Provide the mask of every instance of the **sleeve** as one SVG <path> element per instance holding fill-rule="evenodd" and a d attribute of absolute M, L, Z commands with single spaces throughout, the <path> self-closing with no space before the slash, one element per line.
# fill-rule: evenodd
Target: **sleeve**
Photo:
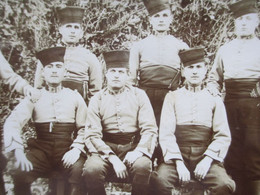
<path fill-rule="evenodd" d="M 87 117 L 85 129 L 85 144 L 87 148 L 90 153 L 97 153 L 104 159 L 108 158 L 110 153 L 111 154 L 115 154 L 112 150 L 102 139 L 103 136 L 102 131 L 103 130 L 101 120 L 102 120 L 99 107 L 100 103 L 100 95 L 101 94 L 97 93 L 90 99 L 87 115 Z"/>
<path fill-rule="evenodd" d="M 176 118 L 174 106 L 175 97 L 173 93 L 171 92 L 166 95 L 163 105 L 161 115 L 161 119 L 159 131 L 159 142 L 162 149 L 164 160 L 166 162 L 173 159 L 178 159 L 183 160 L 179 147 L 176 141 L 175 133 L 176 127 Z"/>
<path fill-rule="evenodd" d="M 25 93 L 25 91 L 26 87 L 30 86 L 26 80 L 25 80 L 13 71 L 13 70 L 8 62 L 4 57 L 2 53 L 0 51 L 0 65 L 1 63 L 0 70 L 0 75 L 1 79 L 3 79 L 4 84 L 10 85 L 9 86 L 9 88 L 14 90 L 21 94 L 27 95 Z"/>
<path fill-rule="evenodd" d="M 224 82 L 223 74 L 224 70 L 223 66 L 222 53 L 221 47 L 220 49 L 217 53 L 212 68 L 209 73 L 207 87 L 212 88 L 210 87 L 218 89 L 220 91 L 222 90 L 223 86 L 223 80 Z"/>
<path fill-rule="evenodd" d="M 32 116 L 34 105 L 28 98 L 25 98 L 25 99 L 21 101 L 11 113 L 9 117 L 5 121 L 3 129 L 4 133 L 4 140 L 5 152 L 9 152 L 16 149 L 24 149 L 23 142 L 22 143 L 21 133 L 22 129 Z"/>
<path fill-rule="evenodd" d="M 138 43 L 135 43 L 130 50 L 129 63 L 130 79 L 130 83 L 133 85 L 137 85 L 138 83 L 138 79 L 137 77 L 138 71 L 140 64 L 139 48 Z"/>
<path fill-rule="evenodd" d="M 139 125 L 141 138 L 135 150 L 141 152 L 147 156 L 151 158 L 155 148 L 157 144 L 158 132 L 158 127 L 157 127 L 155 118 L 153 110 L 149 99 L 145 92 L 139 89 L 140 93 L 138 94 L 139 102 L 138 123 Z"/>
<path fill-rule="evenodd" d="M 223 162 L 224 159 L 227 153 L 229 146 L 231 142 L 231 138 L 230 131 L 228 123 L 227 118 L 225 107 L 220 97 L 214 97 L 216 98 L 216 102 L 215 109 L 213 115 L 213 125 L 212 123 L 213 131 L 213 138 L 211 143 L 208 147 L 208 148 L 204 154 L 218 161 Z"/>
<path fill-rule="evenodd" d="M 42 88 L 42 86 L 44 82 L 44 80 L 42 74 L 43 70 L 43 66 L 41 62 L 40 61 L 39 59 L 36 66 L 35 78 L 34 83 L 34 87 L 37 88 Z"/>
<path fill-rule="evenodd" d="M 103 78 L 102 75 L 102 67 L 99 61 L 95 55 L 91 53 L 89 58 L 90 62 L 89 71 L 89 85 L 88 83 L 89 91 L 89 98 L 91 98 L 94 94 L 102 89 Z"/>
<path fill-rule="evenodd" d="M 80 150 L 84 153 L 85 153 L 84 146 L 84 135 L 85 129 L 84 129 L 86 121 L 87 111 L 87 107 L 85 102 L 81 95 L 77 92 L 75 92 L 77 95 L 77 106 L 76 115 L 76 119 L 77 135 L 76 139 L 73 142 L 71 146 L 72 148 L 76 148 Z"/>

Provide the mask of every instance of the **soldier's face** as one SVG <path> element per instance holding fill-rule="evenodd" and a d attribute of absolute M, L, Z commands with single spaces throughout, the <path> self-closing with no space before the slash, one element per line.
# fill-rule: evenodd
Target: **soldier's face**
<path fill-rule="evenodd" d="M 43 76 L 47 84 L 51 85 L 52 86 L 59 85 L 62 81 L 64 77 L 66 70 L 64 65 L 63 62 L 52 62 L 44 67 L 43 72 Z"/>
<path fill-rule="evenodd" d="M 116 90 L 120 89 L 125 86 L 128 79 L 128 72 L 126 68 L 109 68 L 107 71 L 106 75 L 107 83 L 108 86 L 113 89 Z"/>
<path fill-rule="evenodd" d="M 59 29 L 59 31 L 62 36 L 62 40 L 63 42 L 71 44 L 79 42 L 79 41 L 83 36 L 83 30 L 80 24 L 76 23 L 69 23 L 62 25 Z"/>
<path fill-rule="evenodd" d="M 164 10 L 163 10 L 151 16 L 150 17 L 150 24 L 152 25 L 153 29 L 153 30 L 161 32 L 169 30 L 170 24 L 172 23 L 173 17 L 170 10 L 168 9 Z"/>
<path fill-rule="evenodd" d="M 255 29 L 256 29 L 259 23 L 258 13 L 251 13 L 250 14 L 246 14 L 239 17 L 235 19 L 235 32 L 237 35 L 238 36 L 244 36 L 253 35 L 255 33 Z"/>
<path fill-rule="evenodd" d="M 207 72 L 207 70 L 206 66 L 204 62 L 200 62 L 200 63 L 193 64 L 185 67 L 182 70 L 182 74 L 185 78 L 187 83 L 191 84 L 189 85 L 197 86 L 201 84 L 202 84 L 203 81 Z"/>

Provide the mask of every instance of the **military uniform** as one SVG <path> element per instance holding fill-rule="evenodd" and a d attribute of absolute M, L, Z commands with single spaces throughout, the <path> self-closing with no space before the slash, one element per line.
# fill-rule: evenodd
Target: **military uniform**
<path fill-rule="evenodd" d="M 65 43 L 62 42 L 56 46 L 65 46 L 66 50 L 64 58 L 64 62 L 67 69 L 67 73 L 63 82 L 63 86 L 74 90 L 75 89 L 81 94 L 84 99 L 88 102 L 91 97 L 98 91 L 102 88 L 103 79 L 102 76 L 102 68 L 100 63 L 96 56 L 89 50 L 78 44 L 74 44 L 74 46 L 69 46 Z M 71 6 L 69 6 L 64 8 L 57 11 L 59 22 L 63 25 L 70 23 L 76 23 L 81 24 L 83 20 L 85 10 L 82 8 Z M 42 63 L 38 62 L 36 71 L 35 80 L 35 87 L 41 87 L 43 82 L 41 77 Z"/>
<path fill-rule="evenodd" d="M 105 178 L 109 178 L 109 180 L 113 180 L 115 177 L 112 167 L 108 160 L 110 154 L 116 154 L 122 161 L 128 152 L 133 151 L 139 151 L 144 155 L 137 159 L 128 169 L 133 188 L 132 194 L 140 193 L 142 192 L 146 195 L 149 185 L 149 181 L 152 170 L 152 163 L 150 159 L 157 143 L 157 128 L 152 108 L 148 98 L 144 91 L 134 87 L 126 85 L 120 89 L 118 93 L 115 93 L 112 89 L 106 88 L 94 95 L 90 101 L 86 126 L 86 138 L 85 143 L 91 156 L 87 159 L 83 173 L 90 194 L 105 194 L 104 186 Z M 120 64 L 120 54 L 115 60 Z"/>
<path fill-rule="evenodd" d="M 185 86 L 173 92 L 170 92 L 166 95 L 162 111 L 161 121 L 159 135 L 159 142 L 162 149 L 164 161 L 158 168 L 157 188 L 159 194 L 171 194 L 171 190 L 179 181 L 174 160 L 182 160 L 190 172 L 191 174 L 191 178 L 195 178 L 193 173 L 197 165 L 205 156 L 209 156 L 213 161 L 205 178 L 200 182 L 211 191 L 211 194 L 231 194 L 234 190 L 234 183 L 228 176 L 222 165 L 230 144 L 231 138 L 224 105 L 220 97 L 214 97 L 204 88 L 202 84 L 195 87 L 187 84 Z M 186 54 L 190 58 L 196 50 L 192 54 L 192 50 L 188 50 Z M 195 63 L 195 60 L 189 60 Z"/>
<path fill-rule="evenodd" d="M 72 148 L 77 148 L 84 154 L 84 141 L 79 134 L 84 134 L 84 129 L 87 107 L 83 99 L 79 93 L 70 89 L 59 86 L 40 90 L 40 96 L 37 102 L 32 102 L 28 97 L 22 100 L 7 119 L 4 125 L 4 134 L 5 148 L 6 152 L 17 150 L 24 150 L 21 134 L 22 128 L 31 118 L 34 123 L 37 137 L 28 139 L 28 150 L 26 153 L 27 158 L 33 164 L 33 168 L 30 172 L 25 172 L 17 170 L 14 174 L 14 190 L 15 194 L 30 194 L 30 183 L 39 177 L 45 177 L 55 170 L 67 172 L 69 183 L 75 185 L 80 183 L 81 179 L 82 167 L 85 159 L 82 157 L 68 169 L 63 168 L 62 156 Z M 64 56 L 65 48 L 52 48 L 45 50 L 42 50 L 50 52 L 46 54 L 43 51 L 41 62 L 45 61 L 44 65 L 49 64 L 49 56 L 54 55 L 52 57 L 58 54 L 54 52 L 63 51 L 62 57 Z M 75 139 L 78 132 L 79 136 Z"/>
<path fill-rule="evenodd" d="M 213 67 L 209 75 L 209 87 L 214 87 L 222 90 L 225 85 L 225 104 L 227 111 L 228 119 L 231 132 L 232 142 L 225 163 L 228 172 L 237 183 L 237 194 L 252 194 L 254 193 L 247 190 L 249 189 L 257 188 L 250 186 L 246 190 L 246 182 L 260 181 L 260 167 L 259 158 L 260 149 L 259 142 L 260 138 L 259 134 L 260 126 L 260 115 L 259 106 L 260 98 L 253 93 L 253 89 L 256 88 L 260 77 L 260 58 L 259 53 L 260 47 L 260 43 L 259 39 L 253 36 L 249 36 L 248 38 L 242 39 L 237 38 L 222 46 L 217 53 Z M 238 2 L 238 4 L 234 4 L 236 10 L 234 13 L 236 17 L 249 13 L 257 13 L 257 10 L 253 6 L 247 7 L 249 2 Z"/>

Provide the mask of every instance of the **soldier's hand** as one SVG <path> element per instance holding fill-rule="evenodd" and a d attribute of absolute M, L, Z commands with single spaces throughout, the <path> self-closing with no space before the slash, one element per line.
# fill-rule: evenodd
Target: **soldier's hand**
<path fill-rule="evenodd" d="M 22 171 L 26 171 L 28 172 L 32 170 L 33 170 L 33 166 L 32 164 L 27 158 L 23 150 L 19 149 L 16 149 L 15 152 L 15 156 L 16 160 L 15 165 L 18 169 L 20 167 Z"/>
<path fill-rule="evenodd" d="M 40 99 L 41 95 L 41 94 L 40 90 L 32 87 L 33 86 L 27 85 L 29 86 L 25 86 L 24 89 L 24 95 L 28 97 L 32 102 L 36 102 Z"/>
<path fill-rule="evenodd" d="M 124 163 L 115 155 L 110 155 L 108 159 L 109 161 L 113 166 L 115 172 L 118 178 L 124 179 L 128 177 L 128 172 L 126 167 Z"/>
<path fill-rule="evenodd" d="M 125 163 L 130 166 L 132 166 L 133 163 L 139 158 L 143 156 L 143 153 L 142 153 L 138 151 L 130 151 L 132 152 L 128 152 L 125 157 L 123 161 Z"/>
<path fill-rule="evenodd" d="M 208 156 L 205 156 L 197 165 L 194 171 L 195 178 L 199 180 L 200 181 L 205 178 L 206 174 L 208 173 L 209 169 L 211 166 L 213 159 Z"/>
<path fill-rule="evenodd" d="M 67 168 L 68 168 L 72 165 L 79 159 L 81 151 L 79 149 L 75 148 L 72 149 L 65 153 L 62 159 L 64 167 Z"/>
<path fill-rule="evenodd" d="M 182 160 L 176 160 L 176 168 L 179 178 L 179 183 L 182 185 L 184 185 L 190 181 L 190 173 L 189 171 Z"/>

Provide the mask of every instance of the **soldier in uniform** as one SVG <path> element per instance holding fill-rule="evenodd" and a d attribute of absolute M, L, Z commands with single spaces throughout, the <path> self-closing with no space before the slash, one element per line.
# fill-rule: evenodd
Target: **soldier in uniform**
<path fill-rule="evenodd" d="M 206 188 L 210 190 L 210 194 L 215 194 L 224 195 L 230 194 L 234 191 L 235 185 L 234 181 L 229 178 L 222 164 L 229 147 L 231 139 L 225 108 L 221 98 L 217 96 L 213 96 L 208 92 L 203 83 L 207 70 L 204 60 L 204 48 L 194 48 L 180 52 L 180 57 L 183 64 L 182 72 L 182 76 L 186 79 L 185 86 L 175 91 L 170 92 L 166 95 L 162 110 L 161 121 L 159 133 L 159 142 L 163 152 L 164 162 L 158 168 L 158 176 L 156 182 L 157 194 L 164 195 L 171 195 L 171 189 L 179 184 L 185 186 L 192 178 L 202 183 Z"/>
<path fill-rule="evenodd" d="M 4 57 L 1 51 L 0 52 L 0 77 L 4 84 L 7 84 L 11 90 L 14 90 L 21 94 L 29 96 L 32 98 L 35 96 L 36 92 L 30 84 L 25 80 L 13 71 L 10 65 L 6 59 Z M 4 170 L 6 162 L 6 160 L 2 153 L 3 152 L 1 152 L 0 153 L 0 193 L 5 194 L 4 181 L 3 182 L 2 171 Z M 2 151 L 2 143 L 0 143 L 0 152 L 1 151 Z"/>
<path fill-rule="evenodd" d="M 178 55 L 178 52 L 183 49 L 187 49 L 189 45 L 169 34 L 169 28 L 173 18 L 168 0 L 142 0 L 149 13 L 149 20 L 153 30 L 151 35 L 133 45 L 130 51 L 130 66 L 131 80 L 140 88 L 145 90 L 151 102 L 156 117 L 157 125 L 159 125 L 161 109 L 165 95 L 170 90 L 174 90 L 178 87 L 180 79 L 180 59 Z"/>
<path fill-rule="evenodd" d="M 85 9 L 78 7 L 70 6 L 72 7 L 66 7 L 62 9 L 58 9 L 57 12 L 58 17 L 60 26 L 59 27 L 59 32 L 61 35 L 61 42 L 56 46 L 62 46 L 66 47 L 66 53 L 65 51 L 64 61 L 67 71 L 65 78 L 63 82 L 63 86 L 72 89 L 77 89 L 80 94 L 82 95 L 86 102 L 98 91 L 102 88 L 102 70 L 101 65 L 98 60 L 96 56 L 89 50 L 80 45 L 79 41 L 83 36 L 84 31 L 82 25 Z M 42 63 L 38 62 L 36 71 L 35 80 L 35 87 L 40 88 L 43 82 L 41 75 L 42 69 L 43 68 Z"/>
<path fill-rule="evenodd" d="M 83 172 L 83 176 L 87 186 L 89 195 L 105 195 L 104 183 L 106 178 L 110 180 L 117 179 L 127 180 L 132 182 L 132 195 L 141 194 L 145 195 L 148 194 L 150 177 L 152 170 L 151 156 L 157 143 L 157 127 L 152 107 L 147 96 L 144 91 L 126 84 L 129 78 L 128 73 L 129 55 L 129 51 L 112 51 L 103 54 L 106 63 L 107 69 L 106 77 L 107 81 L 107 87 L 94 95 L 90 101 L 87 120 L 85 129 L 86 137 L 85 143 L 90 154 L 84 166 Z"/>
<path fill-rule="evenodd" d="M 46 89 L 40 89 L 41 95 L 37 102 L 33 102 L 28 98 L 23 99 L 7 119 L 4 125 L 4 140 L 6 152 L 14 151 L 16 162 L 18 168 L 13 175 L 14 183 L 14 193 L 18 195 L 26 194 L 30 194 L 30 185 L 37 177 L 47 176 L 52 170 L 59 170 L 68 174 L 68 181 L 70 184 L 70 195 L 80 194 L 79 184 L 81 180 L 82 168 L 85 159 L 79 154 L 84 153 L 84 142 L 79 135 L 73 142 L 73 134 L 78 131 L 84 134 L 84 129 L 87 107 L 83 99 L 79 93 L 70 89 L 62 87 L 61 83 L 65 73 L 64 59 L 65 47 L 56 47 L 37 52 L 37 57 L 41 62 L 44 67 L 43 72 L 43 76 L 46 82 Z M 26 152 L 20 135 L 23 127 L 30 119 L 31 117 L 35 126 L 37 139 L 30 138 L 28 141 L 28 152 Z"/>
<path fill-rule="evenodd" d="M 259 24 L 259 20 L 257 10 L 255 6 L 255 1 L 251 0 L 243 0 L 230 5 L 230 8 L 234 15 L 235 33 L 237 37 L 233 40 L 223 45 L 218 51 L 212 68 L 209 77 L 208 89 L 212 94 L 216 95 L 225 87 L 226 94 L 225 98 L 225 102 L 232 140 L 230 148 L 225 161 L 225 165 L 228 172 L 233 178 L 237 185 L 237 190 L 236 194 L 247 194 L 254 195 L 260 193 L 260 147 L 259 143 L 260 137 L 260 112 L 259 107 L 260 97 L 259 93 L 260 63 L 260 42 L 254 33 Z"/>

